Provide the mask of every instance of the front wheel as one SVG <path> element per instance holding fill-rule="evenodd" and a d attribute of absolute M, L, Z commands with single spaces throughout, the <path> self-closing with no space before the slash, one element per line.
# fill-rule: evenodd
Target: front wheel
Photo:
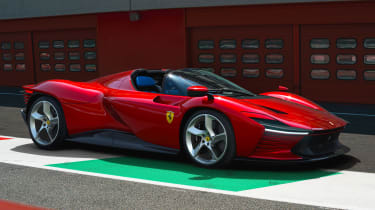
<path fill-rule="evenodd" d="M 38 147 L 45 149 L 55 149 L 59 147 L 62 143 L 65 138 L 66 134 L 66 129 L 64 117 L 62 109 L 57 101 L 50 97 L 44 96 L 39 98 L 30 106 L 27 117 L 29 130 L 33 141 Z"/>
<path fill-rule="evenodd" d="M 183 131 L 183 142 L 185 150 L 193 161 L 203 166 L 210 167 L 219 166 L 223 166 L 229 163 L 234 158 L 236 151 L 235 137 L 232 126 L 226 116 L 219 112 L 211 110 L 202 110 L 195 113 L 191 116 L 189 118 L 185 124 Z"/>

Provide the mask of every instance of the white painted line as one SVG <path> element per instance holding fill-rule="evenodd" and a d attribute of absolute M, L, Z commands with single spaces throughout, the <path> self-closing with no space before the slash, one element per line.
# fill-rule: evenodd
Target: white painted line
<path fill-rule="evenodd" d="M 260 199 L 294 203 L 332 208 L 353 209 L 375 209 L 374 194 L 375 196 L 375 174 L 371 173 L 344 171 L 340 171 L 341 174 L 323 177 L 290 183 L 255 189 L 236 192 L 198 187 L 132 178 L 103 174 L 52 167 L 47 165 L 61 163 L 100 159 L 104 158 L 119 157 L 116 155 L 77 149 L 70 149 L 54 151 L 48 151 L 39 149 L 33 145 L 31 139 L 10 137 L 15 139 L 0 141 L 0 162 L 44 169 L 64 172 L 127 181 L 190 190 L 196 190 L 200 191 Z M 9 136 L 0 136 L 1 137 L 7 137 Z"/>
<path fill-rule="evenodd" d="M 36 147 L 33 143 L 31 139 L 23 138 L 17 138 L 6 136 L 0 136 L 3 137 L 14 138 L 9 140 L 4 140 L 0 142 L 0 162 L 19 165 L 32 166 L 34 167 L 52 164 L 81 161 L 90 160 L 100 159 L 113 157 L 117 157 L 119 155 L 107 154 L 109 153 L 94 152 L 86 150 L 74 149 L 67 149 L 52 151 L 46 150 L 42 150 Z"/>
<path fill-rule="evenodd" d="M 345 171 L 341 172 L 342 174 L 324 177 L 291 183 L 277 185 L 269 187 L 260 188 L 249 190 L 236 192 L 206 188 L 147 180 L 102 174 L 68 169 L 58 168 L 47 166 L 37 166 L 36 168 L 58 171 L 76 174 L 92 176 L 104 178 L 162 186 L 188 190 L 194 190 L 213 193 L 244 197 L 266 200 L 285 202 L 331 208 L 373 210 L 375 206 L 373 202 L 373 197 L 375 194 L 375 188 L 374 184 L 375 174 Z M 367 183 L 368 188 L 363 189 L 363 182 Z M 358 179 L 362 179 L 359 184 L 353 181 Z"/>
<path fill-rule="evenodd" d="M 329 176 L 285 184 L 245 191 L 240 192 L 249 197 L 263 199 L 311 205 L 316 205 L 333 208 L 350 209 L 375 209 L 374 197 L 375 195 L 375 174 L 371 173 L 344 171 L 340 171 L 341 174 Z"/>
<path fill-rule="evenodd" d="M 200 187 L 191 186 L 178 184 L 169 183 L 156 181 L 147 180 L 135 178 L 124 177 L 112 175 L 103 174 L 90 172 L 72 170 L 70 169 L 58 168 L 47 166 L 40 166 L 42 167 L 38 167 L 38 168 L 65 172 L 77 174 L 93 176 L 112 179 L 117 180 L 119 180 L 149 184 L 161 186 L 177 188 L 182 189 L 195 190 L 207 192 L 217 193 L 231 195 L 235 195 L 239 196 L 239 192 L 235 192 L 222 190 L 212 189 Z"/>

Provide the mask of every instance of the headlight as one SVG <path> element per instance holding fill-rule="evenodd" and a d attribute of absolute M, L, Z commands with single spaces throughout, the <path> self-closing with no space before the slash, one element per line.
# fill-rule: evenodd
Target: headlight
<path fill-rule="evenodd" d="M 309 134 L 309 130 L 304 129 L 300 128 L 292 127 L 281 122 L 268 116 L 256 113 L 252 113 L 244 112 L 249 118 L 255 121 L 265 127 L 265 132 L 272 133 L 284 134 L 289 135 L 307 135 Z"/>

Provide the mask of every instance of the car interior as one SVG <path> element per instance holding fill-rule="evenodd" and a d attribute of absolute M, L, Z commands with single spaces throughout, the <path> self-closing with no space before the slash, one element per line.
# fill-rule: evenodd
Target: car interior
<path fill-rule="evenodd" d="M 164 76 L 170 71 L 166 70 L 147 70 L 141 69 L 133 72 L 131 76 L 132 82 L 135 88 L 140 91 L 158 93 L 162 93 L 163 82 Z"/>
<path fill-rule="evenodd" d="M 147 92 L 158 93 L 170 95 L 186 96 L 187 94 L 186 85 L 183 84 L 183 81 L 177 80 L 172 74 L 168 74 L 172 71 L 168 70 L 150 70 L 140 69 L 132 72 L 131 78 L 133 85 L 137 90 Z"/>

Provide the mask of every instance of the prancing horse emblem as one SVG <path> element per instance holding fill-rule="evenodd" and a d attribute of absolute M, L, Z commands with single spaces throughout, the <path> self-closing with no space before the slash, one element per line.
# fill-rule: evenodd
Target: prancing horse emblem
<path fill-rule="evenodd" d="M 174 118 L 174 112 L 170 111 L 167 111 L 166 116 L 167 121 L 170 125 L 171 124 Z"/>

